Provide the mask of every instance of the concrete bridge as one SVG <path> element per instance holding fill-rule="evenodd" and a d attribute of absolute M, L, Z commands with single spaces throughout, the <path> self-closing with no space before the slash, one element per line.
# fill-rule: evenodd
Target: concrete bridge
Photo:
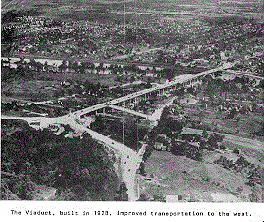
<path fill-rule="evenodd" d="M 202 79 L 204 76 L 215 73 L 215 72 L 220 71 L 231 68 L 234 64 L 228 63 L 220 67 L 200 73 L 201 74 L 191 75 L 183 75 L 178 77 L 173 81 L 168 83 L 162 84 L 152 88 L 139 91 L 117 99 L 112 100 L 112 101 L 100 104 L 95 105 L 75 112 L 73 114 L 78 118 L 86 114 L 111 105 L 115 105 L 129 103 L 137 103 L 138 101 L 145 100 L 149 99 L 153 93 L 156 93 L 156 95 L 160 96 L 165 94 L 166 92 L 177 89 L 177 85 L 180 84 L 183 86 L 193 85 L 199 83 Z"/>

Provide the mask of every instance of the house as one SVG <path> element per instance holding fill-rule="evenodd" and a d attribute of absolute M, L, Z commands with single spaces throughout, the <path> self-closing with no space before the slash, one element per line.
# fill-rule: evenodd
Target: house
<path fill-rule="evenodd" d="M 166 195 L 166 202 L 170 203 L 181 202 L 188 202 L 192 199 L 191 198 L 190 194 L 179 194 L 177 195 Z"/>
<path fill-rule="evenodd" d="M 155 144 L 154 145 L 155 149 L 160 150 L 169 151 L 171 146 L 171 138 L 170 138 L 165 134 L 159 134 L 156 138 Z"/>
<path fill-rule="evenodd" d="M 188 97 L 190 98 L 185 98 L 181 100 L 180 99 L 180 104 L 190 105 L 191 106 L 196 104 L 196 102 L 197 104 L 199 100 L 198 100 L 191 96 Z"/>
<path fill-rule="evenodd" d="M 231 194 L 219 193 L 211 193 L 211 196 L 213 200 L 212 202 L 229 202 L 227 203 L 234 202 L 242 202 L 239 198 Z"/>
<path fill-rule="evenodd" d="M 167 146 L 166 146 L 162 143 L 159 142 L 155 142 L 154 148 L 157 150 L 166 151 L 167 150 Z"/>

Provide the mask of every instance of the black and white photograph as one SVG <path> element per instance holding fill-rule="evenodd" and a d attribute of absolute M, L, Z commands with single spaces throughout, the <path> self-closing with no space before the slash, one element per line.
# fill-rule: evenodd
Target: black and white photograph
<path fill-rule="evenodd" d="M 80 202 L 140 202 L 179 203 L 264 203 L 264 0 L 1 0 L 1 200 L 3 205 L 12 201 L 21 201 Z M 160 216 L 158 212 L 151 212 L 155 216 Z"/>

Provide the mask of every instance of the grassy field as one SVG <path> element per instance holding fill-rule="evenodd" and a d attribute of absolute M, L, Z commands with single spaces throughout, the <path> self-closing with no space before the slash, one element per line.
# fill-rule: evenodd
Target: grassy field
<path fill-rule="evenodd" d="M 93 83 L 99 83 L 102 85 L 109 86 L 109 87 L 120 84 L 119 82 L 115 81 L 116 75 L 105 75 L 87 74 L 89 73 L 83 74 L 76 74 L 71 72 L 63 73 L 58 73 L 54 74 L 50 73 L 45 73 L 45 78 L 49 78 L 53 80 L 49 81 L 45 80 L 35 80 L 29 81 L 17 80 L 10 83 L 6 83 L 2 82 L 1 87 L 1 96 L 2 94 L 1 102 L 9 102 L 13 99 L 30 101 L 33 99 L 37 98 L 43 101 L 48 100 L 54 99 L 54 93 L 60 86 L 60 82 L 64 81 L 69 79 L 74 81 L 78 80 L 82 82 L 87 80 Z M 38 79 L 41 79 L 39 75 Z"/>
<path fill-rule="evenodd" d="M 104 85 L 109 86 L 118 85 L 119 83 L 115 81 L 115 79 L 117 75 L 113 74 L 100 74 L 86 73 L 80 74 L 82 73 L 68 72 L 59 72 L 55 73 L 46 73 L 41 76 L 44 76 L 46 78 L 51 78 L 58 81 L 63 81 L 69 79 L 74 81 L 76 80 L 84 82 L 87 80 L 93 82 L 93 83 L 97 83 L 99 82 Z"/>
<path fill-rule="evenodd" d="M 170 153 L 162 151 L 154 151 L 149 159 L 147 160 L 145 169 L 148 175 L 154 175 L 155 179 L 161 181 L 159 182 L 165 186 L 158 186 L 154 184 L 141 184 L 146 188 L 141 192 L 151 196 L 156 194 L 167 195 L 190 195 L 194 201 L 198 201 L 209 202 L 213 201 L 210 193 L 227 194 L 233 193 L 235 199 L 246 201 L 248 201 L 247 196 L 251 191 L 250 187 L 245 185 L 246 179 L 241 176 L 221 167 L 216 164 L 208 163 L 205 156 L 205 160 L 202 162 L 198 162 L 182 156 L 175 156 Z M 239 186 L 243 191 L 237 194 L 237 189 Z"/>
<path fill-rule="evenodd" d="M 52 99 L 53 98 L 53 94 L 55 90 L 51 89 L 53 85 L 57 85 L 60 83 L 57 81 L 15 81 L 11 83 L 2 83 L 1 92 L 1 101 L 4 102 L 10 101 L 11 100 L 7 97 L 11 97 L 15 99 L 22 100 L 30 101 L 35 98 L 42 99 L 43 101 Z"/>
<path fill-rule="evenodd" d="M 231 134 L 235 134 L 235 135 L 247 138 L 252 138 L 252 133 L 257 132 L 261 129 L 261 123 L 263 119 L 263 118 L 262 114 L 255 113 L 245 114 L 239 114 L 239 118 L 238 120 L 234 119 L 227 119 L 225 118 L 225 114 L 217 112 L 212 108 L 211 107 L 205 108 L 198 107 L 192 108 L 187 107 L 183 110 L 185 110 L 185 114 L 187 114 L 192 119 L 200 120 L 202 123 L 218 130 L 222 133 Z M 257 137 L 255 138 L 261 141 L 264 141 L 264 137 Z"/>

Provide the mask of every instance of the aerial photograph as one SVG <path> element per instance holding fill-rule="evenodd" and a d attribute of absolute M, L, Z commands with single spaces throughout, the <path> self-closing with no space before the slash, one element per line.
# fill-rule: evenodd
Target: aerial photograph
<path fill-rule="evenodd" d="M 1 200 L 61 201 L 166 202 L 172 203 L 185 202 L 225 203 L 236 202 L 264 202 L 264 0 L 1 0 Z"/>

